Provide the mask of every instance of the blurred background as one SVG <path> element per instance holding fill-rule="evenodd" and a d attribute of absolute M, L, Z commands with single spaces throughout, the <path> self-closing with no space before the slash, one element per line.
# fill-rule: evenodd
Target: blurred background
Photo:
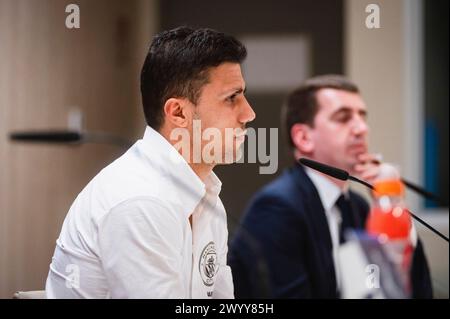
<path fill-rule="evenodd" d="M 307 77 L 327 73 L 346 74 L 359 85 L 369 110 L 370 146 L 372 152 L 381 153 L 386 161 L 398 164 L 404 177 L 440 195 L 447 202 L 440 206 L 407 193 L 408 206 L 421 217 L 448 236 L 448 111 L 449 105 L 448 84 L 448 1 L 444 0 L 313 0 L 256 1 L 158 0 L 0 0 L 0 298 L 11 298 L 16 290 L 43 290 L 56 240 L 69 207 L 79 192 L 98 171 L 123 153 L 124 148 L 110 144 L 50 145 L 11 142 L 9 134 L 16 131 L 79 128 L 110 133 L 131 141 L 141 138 L 145 128 L 139 90 L 139 72 L 152 37 L 159 31 L 182 25 L 214 28 L 234 35 L 247 45 L 249 56 L 243 67 L 248 89 L 248 98 L 258 116 L 251 126 L 257 128 L 280 128 L 278 148 L 269 151 L 278 153 L 278 167 L 275 174 L 259 175 L 260 163 L 217 167 L 216 172 L 224 183 L 221 196 L 228 213 L 230 239 L 251 197 L 260 187 L 273 179 L 291 164 L 280 125 L 280 109 L 287 94 Z M 449 298 L 449 245 L 418 224 L 417 229 L 424 242 L 432 273 L 435 298 Z M 366 6 L 373 3 L 380 7 L 380 28 L 370 29 L 366 27 Z M 80 11 L 80 29 L 66 28 L 66 5 L 78 4 Z"/>

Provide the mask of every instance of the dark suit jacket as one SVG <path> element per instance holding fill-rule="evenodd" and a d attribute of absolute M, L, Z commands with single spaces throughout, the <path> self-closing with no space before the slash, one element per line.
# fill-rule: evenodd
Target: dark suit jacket
<path fill-rule="evenodd" d="M 334 298 L 338 297 L 332 253 L 332 244 L 326 217 L 318 192 L 300 164 L 284 172 L 281 176 L 257 193 L 245 214 L 230 248 L 229 263 L 232 269 L 236 298 Z M 413 298 L 432 298 L 431 282 L 428 267 L 420 240 L 414 252 L 412 272 Z M 349 192 L 355 213 L 353 223 L 355 228 L 363 228 L 370 208 L 365 200 L 354 192 Z"/>

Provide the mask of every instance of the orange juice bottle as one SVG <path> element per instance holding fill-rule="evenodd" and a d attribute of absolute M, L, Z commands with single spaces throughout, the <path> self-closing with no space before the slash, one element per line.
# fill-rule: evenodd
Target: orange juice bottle
<path fill-rule="evenodd" d="M 381 180 L 374 183 L 374 189 L 373 193 L 374 199 L 374 203 L 366 223 L 366 229 L 369 234 L 377 237 L 382 244 L 390 259 L 395 266 L 402 282 L 406 293 L 409 294 L 411 290 L 409 276 L 410 268 L 412 259 L 413 247 L 410 238 L 410 234 L 412 222 L 409 212 L 404 203 L 404 188 L 403 183 L 399 180 Z"/>

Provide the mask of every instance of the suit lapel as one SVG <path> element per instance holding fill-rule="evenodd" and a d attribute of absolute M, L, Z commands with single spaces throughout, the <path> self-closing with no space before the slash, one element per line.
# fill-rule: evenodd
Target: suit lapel
<path fill-rule="evenodd" d="M 303 196 L 304 201 L 307 205 L 305 213 L 311 222 L 311 225 L 314 230 L 314 235 L 319 242 L 324 245 L 327 249 L 332 250 L 332 245 L 331 236 L 329 231 L 329 227 L 324 208 L 317 190 L 312 182 L 306 174 L 300 164 L 297 164 L 293 170 L 294 178 L 298 186 L 301 190 L 301 196 Z"/>
<path fill-rule="evenodd" d="M 337 287 L 332 248 L 332 242 L 327 219 L 324 208 L 317 190 L 312 182 L 306 174 L 303 168 L 299 163 L 292 169 L 294 179 L 299 189 L 299 196 L 303 196 L 303 201 L 306 205 L 304 213 L 311 229 L 314 243 L 312 243 L 313 248 L 319 259 L 316 262 L 315 269 L 311 269 L 311 271 L 320 271 L 324 283 L 327 291 L 326 296 L 331 297 L 337 297 Z"/>

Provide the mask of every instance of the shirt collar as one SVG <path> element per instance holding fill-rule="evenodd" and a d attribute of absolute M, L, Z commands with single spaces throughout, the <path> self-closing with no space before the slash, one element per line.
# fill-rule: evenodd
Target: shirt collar
<path fill-rule="evenodd" d="M 210 192 L 218 197 L 221 189 L 221 182 L 214 172 L 207 177 L 205 183 L 198 177 L 186 161 L 176 149 L 158 132 L 151 127 L 147 126 L 141 143 L 143 152 L 151 160 L 152 166 L 163 174 L 172 179 L 179 189 L 182 196 L 183 205 L 186 209 L 185 213 L 189 216 L 204 196 L 206 192 Z"/>
<path fill-rule="evenodd" d="M 220 194 L 222 184 L 220 180 L 214 172 L 211 172 L 211 173 L 207 178 L 205 182 L 206 190 L 208 192 L 216 196 L 219 196 L 219 192 Z"/>
<path fill-rule="evenodd" d="M 306 167 L 305 170 L 306 173 L 313 183 L 317 190 L 323 206 L 325 211 L 329 211 L 335 204 L 337 200 L 342 193 L 346 193 L 348 189 L 347 185 L 343 191 L 335 184 L 327 178 L 319 173 L 310 168 Z"/>

